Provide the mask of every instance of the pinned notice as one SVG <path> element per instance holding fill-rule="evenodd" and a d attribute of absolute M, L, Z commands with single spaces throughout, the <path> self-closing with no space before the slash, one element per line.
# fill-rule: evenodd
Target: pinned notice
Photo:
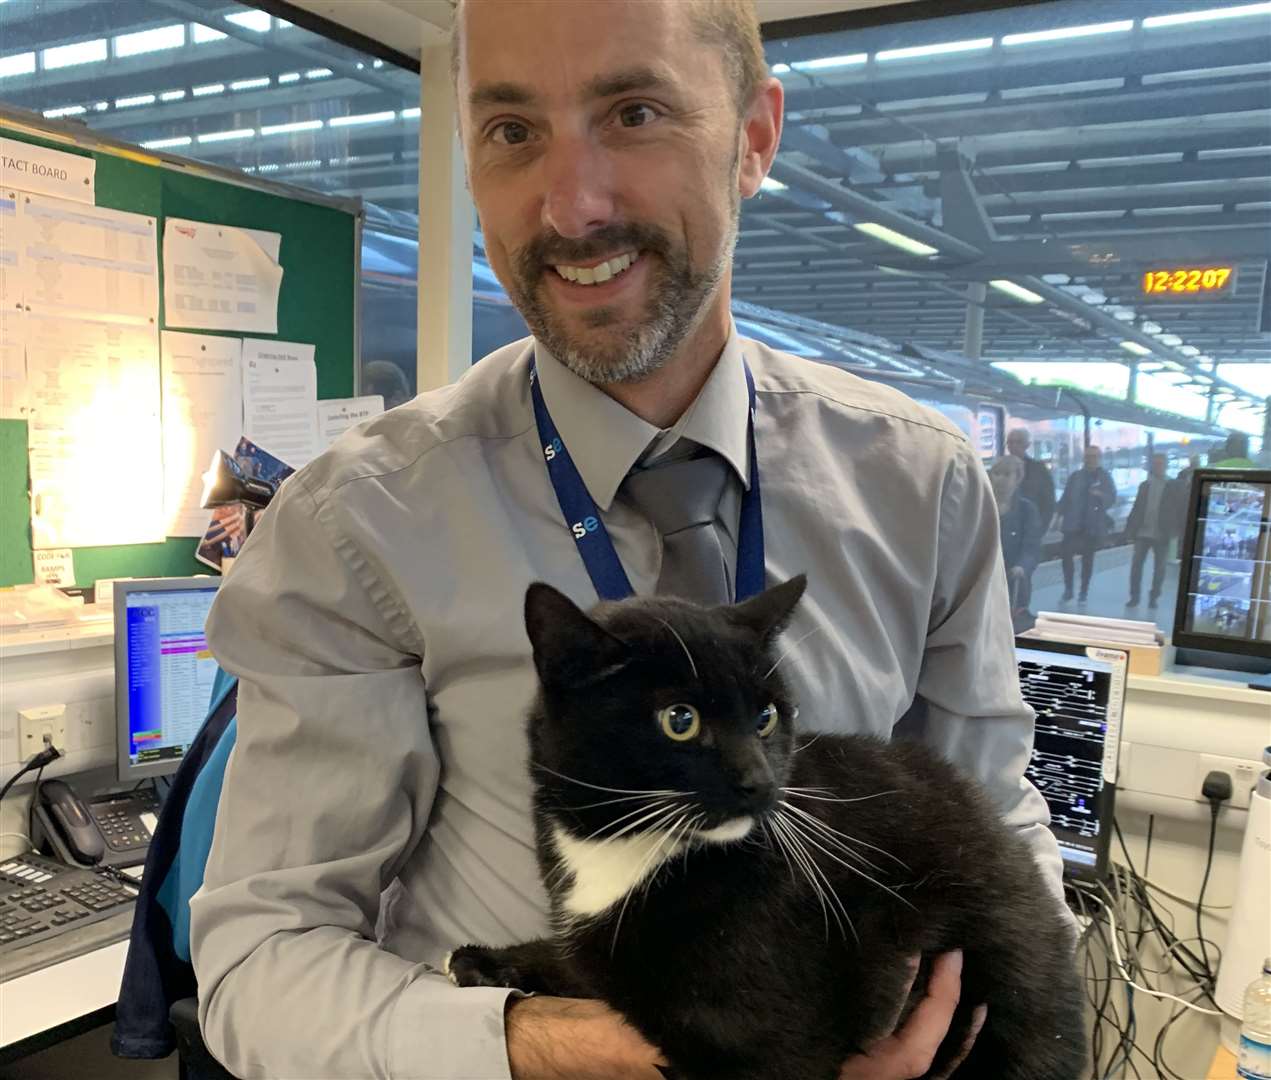
<path fill-rule="evenodd" d="M 308 463 L 319 451 L 317 423 L 317 382 L 314 344 L 248 338 L 243 341 L 243 386 L 244 430 L 248 438 L 297 469 Z"/>
<path fill-rule="evenodd" d="M 165 223 L 163 253 L 166 326 L 208 330 L 277 333 L 277 308 L 283 273 L 279 262 L 281 235 L 277 233 L 170 218 Z"/>
<path fill-rule="evenodd" d="M 95 202 L 95 174 L 96 160 L 92 157 L 68 153 L 11 139 L 0 137 L 0 187 L 20 189 L 24 191 L 51 195 L 91 205 Z"/>
<path fill-rule="evenodd" d="M 57 548 L 55 549 L 38 550 L 33 553 L 34 575 L 36 584 L 62 586 L 75 586 L 72 550 L 68 548 Z"/>

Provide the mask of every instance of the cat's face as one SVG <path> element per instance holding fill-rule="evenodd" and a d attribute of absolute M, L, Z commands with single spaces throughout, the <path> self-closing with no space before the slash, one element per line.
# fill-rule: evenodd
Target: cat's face
<path fill-rule="evenodd" d="M 531 715 L 532 776 L 545 806 L 574 836 L 600 838 L 680 828 L 686 835 L 721 841 L 740 839 L 776 804 L 791 767 L 796 709 L 777 669 L 776 640 L 805 587 L 801 576 L 740 605 L 706 609 L 671 599 L 638 599 L 602 604 L 587 615 L 549 585 L 532 585 L 526 598 L 526 619 L 542 690 Z"/>

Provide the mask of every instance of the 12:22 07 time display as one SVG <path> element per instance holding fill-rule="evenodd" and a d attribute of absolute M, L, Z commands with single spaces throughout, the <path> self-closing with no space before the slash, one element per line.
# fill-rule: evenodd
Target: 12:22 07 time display
<path fill-rule="evenodd" d="M 1233 267 L 1208 267 L 1204 268 L 1178 268 L 1158 270 L 1148 270 L 1143 277 L 1143 290 L 1145 294 L 1172 293 L 1176 294 L 1197 293 L 1211 293 L 1226 290 L 1233 280 Z"/>

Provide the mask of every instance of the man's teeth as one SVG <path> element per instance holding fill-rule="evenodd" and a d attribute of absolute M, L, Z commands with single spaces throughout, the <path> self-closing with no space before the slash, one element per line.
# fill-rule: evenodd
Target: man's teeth
<path fill-rule="evenodd" d="M 586 285 L 603 283 L 628 269 L 638 258 L 638 253 L 627 253 L 592 267 L 578 267 L 566 265 L 556 265 L 554 268 L 559 275 L 569 281 Z"/>

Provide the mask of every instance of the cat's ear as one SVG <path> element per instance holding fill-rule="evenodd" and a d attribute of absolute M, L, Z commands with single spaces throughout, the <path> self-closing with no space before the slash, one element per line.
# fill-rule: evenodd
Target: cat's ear
<path fill-rule="evenodd" d="M 528 588 L 525 600 L 525 624 L 532 645 L 535 666 L 544 685 L 575 688 L 591 684 L 625 664 L 630 657 L 628 646 L 599 625 L 562 593 L 545 583 L 534 583 Z"/>
<path fill-rule="evenodd" d="M 805 590 L 807 581 L 805 574 L 800 574 L 785 582 L 772 587 L 752 598 L 739 604 L 723 609 L 732 620 L 750 629 L 763 640 L 771 641 L 784 629 Z"/>

